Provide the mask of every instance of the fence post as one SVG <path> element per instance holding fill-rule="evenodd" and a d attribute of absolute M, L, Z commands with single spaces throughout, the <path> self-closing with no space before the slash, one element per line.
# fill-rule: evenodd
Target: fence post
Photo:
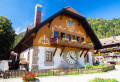
<path fill-rule="evenodd" d="M 53 77 L 54 75 L 54 68 L 53 70 Z"/>

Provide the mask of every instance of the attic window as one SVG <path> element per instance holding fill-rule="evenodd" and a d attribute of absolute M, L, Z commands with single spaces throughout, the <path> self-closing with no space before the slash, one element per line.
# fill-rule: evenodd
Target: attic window
<path fill-rule="evenodd" d="M 68 25 L 73 27 L 73 22 L 68 20 Z"/>

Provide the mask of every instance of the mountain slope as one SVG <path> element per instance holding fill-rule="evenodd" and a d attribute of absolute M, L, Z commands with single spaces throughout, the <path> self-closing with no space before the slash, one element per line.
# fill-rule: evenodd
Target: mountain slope
<path fill-rule="evenodd" d="M 120 18 L 118 19 L 107 20 L 99 18 L 94 19 L 88 18 L 87 19 L 88 21 L 95 33 L 98 37 L 99 39 L 103 38 L 107 38 L 107 37 L 120 35 Z"/>

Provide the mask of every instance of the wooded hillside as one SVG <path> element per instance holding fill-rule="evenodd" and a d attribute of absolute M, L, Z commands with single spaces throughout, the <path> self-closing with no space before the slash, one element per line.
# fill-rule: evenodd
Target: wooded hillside
<path fill-rule="evenodd" d="M 107 20 L 99 18 L 94 19 L 88 18 L 87 19 L 88 21 L 94 31 L 98 37 L 99 39 L 108 37 L 120 35 L 120 18 L 118 19 Z"/>

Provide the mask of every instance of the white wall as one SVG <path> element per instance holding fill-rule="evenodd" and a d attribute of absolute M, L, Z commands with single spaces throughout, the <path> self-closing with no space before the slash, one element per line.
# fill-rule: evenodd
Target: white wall
<path fill-rule="evenodd" d="M 95 53 L 91 52 L 88 52 L 89 58 L 89 62 L 92 66 L 93 64 L 93 54 Z"/>
<path fill-rule="evenodd" d="M 29 62 L 29 70 L 31 70 L 32 62 L 33 49 L 31 48 L 29 48 L 24 51 L 20 53 L 20 58 L 22 54 L 22 57 L 24 54 L 24 58 L 27 60 L 25 61 Z M 28 53 L 29 51 L 30 55 L 29 61 L 28 60 Z"/>
<path fill-rule="evenodd" d="M 39 60 L 38 61 L 39 69 L 45 69 L 58 68 L 60 64 L 61 60 L 60 54 L 61 50 L 62 49 L 58 48 L 54 57 L 53 56 L 54 65 L 52 66 L 45 66 L 45 63 L 44 63 L 46 59 L 44 58 L 46 58 L 45 51 L 48 50 L 55 50 L 55 48 L 43 47 L 39 47 L 39 55 L 38 53 Z"/>
<path fill-rule="evenodd" d="M 45 55 L 46 50 L 54 51 L 55 49 L 56 48 L 46 47 L 40 47 L 39 45 L 39 51 L 38 55 L 39 59 L 38 61 L 39 69 L 46 69 L 59 68 L 61 66 L 65 66 L 72 67 L 77 65 L 70 66 L 72 65 L 67 64 L 67 63 L 64 57 L 65 49 L 64 51 L 61 57 L 60 58 L 61 49 L 59 48 L 57 48 L 57 50 L 54 57 L 53 56 L 54 65 L 52 66 L 46 66 L 45 63 L 46 57 L 46 53 Z M 84 58 L 84 54 L 86 53 L 86 50 L 80 58 L 80 53 L 82 53 L 82 51 L 78 51 L 77 55 L 78 57 L 78 61 L 81 66 L 85 66 L 86 62 L 85 64 Z M 92 56 L 93 52 L 88 52 L 89 57 L 88 55 L 89 59 L 89 63 L 92 64 Z"/>
<path fill-rule="evenodd" d="M 81 51 L 80 50 L 78 57 L 78 62 L 83 66 L 85 66 L 84 54 L 87 52 L 85 50 L 80 58 L 80 54 L 83 52 Z"/>

